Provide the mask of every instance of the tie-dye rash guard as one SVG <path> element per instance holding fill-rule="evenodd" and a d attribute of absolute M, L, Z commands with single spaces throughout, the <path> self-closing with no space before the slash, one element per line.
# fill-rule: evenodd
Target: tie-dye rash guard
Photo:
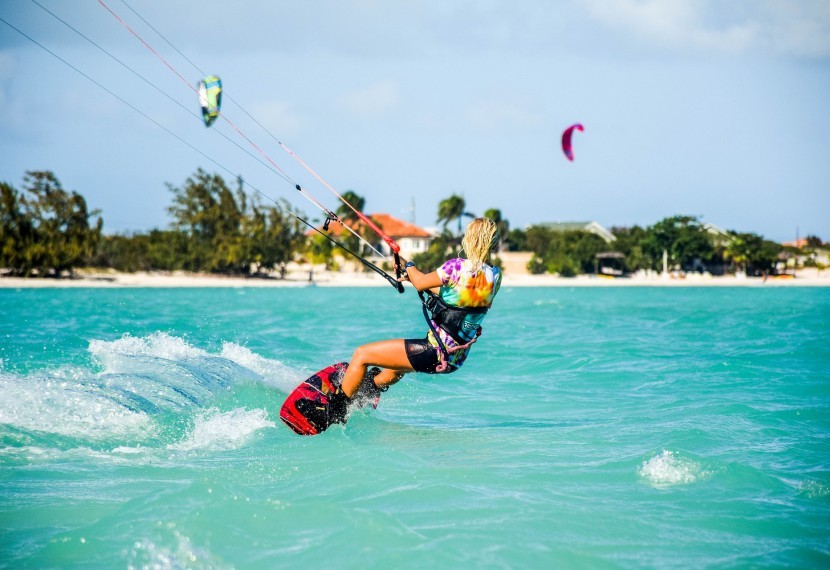
<path fill-rule="evenodd" d="M 456 258 L 447 261 L 436 270 L 442 282 L 439 293 L 440 297 L 449 304 L 461 307 L 490 307 L 494 298 L 500 287 L 502 275 L 500 269 L 484 264 L 476 273 L 472 273 L 472 265 L 470 261 L 462 258 Z M 470 348 L 450 353 L 448 363 L 453 366 L 460 367 L 466 358 Z M 445 347 L 449 348 L 459 345 L 456 341 L 442 329 L 435 326 Z M 486 314 L 470 315 L 469 320 L 474 321 L 479 325 L 484 318 Z M 428 336 L 429 343 L 437 347 L 437 343 L 431 331 Z"/>

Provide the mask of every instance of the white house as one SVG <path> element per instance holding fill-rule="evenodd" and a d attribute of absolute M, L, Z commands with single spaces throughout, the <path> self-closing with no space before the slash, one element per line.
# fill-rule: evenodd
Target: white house
<path fill-rule="evenodd" d="M 557 231 L 576 231 L 580 230 L 589 232 L 599 236 L 607 243 L 611 243 L 617 239 L 610 231 L 596 221 L 588 222 L 557 222 L 536 224 L 537 226 Z"/>
<path fill-rule="evenodd" d="M 411 223 L 399 219 L 384 213 L 377 213 L 369 216 L 382 230 L 400 246 L 400 255 L 407 259 L 411 259 L 413 255 L 426 252 L 434 236 L 424 229 Z M 391 251 L 388 245 L 381 240 L 379 249 L 386 255 L 391 255 Z"/>
<path fill-rule="evenodd" d="M 416 225 L 399 219 L 384 213 L 367 215 L 384 233 L 395 241 L 400 247 L 400 255 L 409 260 L 415 255 L 427 251 L 433 238 L 432 234 Z M 371 239 L 372 245 L 387 256 L 391 254 L 391 248 L 378 236 Z M 330 232 L 336 237 L 342 237 L 348 233 L 337 223 L 331 223 Z"/>

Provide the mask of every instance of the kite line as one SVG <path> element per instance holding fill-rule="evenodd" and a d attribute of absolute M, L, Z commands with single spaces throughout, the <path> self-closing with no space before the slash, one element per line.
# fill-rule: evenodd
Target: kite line
<path fill-rule="evenodd" d="M 276 139 L 280 147 L 321 183 L 327 189 L 354 212 L 357 217 L 373 231 L 384 240 L 397 258 L 400 249 L 398 244 L 364 214 L 358 210 L 312 169 L 295 153 L 283 143 Z M 160 54 L 102 0 L 98 0 L 99 4 L 103 7 L 125 28 L 137 39 L 189 88 L 198 95 L 198 90 L 185 78 Z M 244 139 L 255 149 L 271 164 L 288 178 L 287 174 L 277 165 L 275 161 L 248 137 L 240 128 L 217 109 L 217 113 Z M 332 220 L 340 223 L 361 239 L 364 239 L 341 221 L 338 217 L 315 198 L 305 191 L 299 184 L 295 184 L 296 189 L 307 196 L 314 203 Z M 371 248 L 381 255 L 372 245 L 366 242 Z"/>
<path fill-rule="evenodd" d="M 224 165 L 198 148 L 134 105 L 29 35 L 0 16 L 0 21 L 80 75 L 170 135 L 189 148 L 232 176 L 237 175 Z M 397 290 L 403 294 L 403 286 L 398 280 L 376 265 L 353 251 L 289 209 L 289 213 L 302 223 L 360 261 L 365 266 L 385 278 Z M 198 116 L 95 42 L 35 0 L 31 0 L 39 7 L 156 90 L 198 119 Z M 292 185 L 307 197 L 311 196 L 297 184 L 237 127 L 228 121 L 240 135 L 260 152 L 273 167 L 267 164 L 221 132 L 216 131 L 225 139 Z M 336 221 L 352 233 L 382 257 L 384 255 L 346 224 L 341 221 L 338 216 L 312 198 L 313 202 L 328 216 L 322 229 L 328 230 L 329 221 Z M 281 204 L 245 180 L 244 184 L 269 201 L 281 208 Z M 340 197 L 342 201 L 356 211 L 361 219 L 368 219 L 355 209 L 344 199 Z M 366 224 L 372 227 L 379 229 L 373 224 Z M 142 41 L 146 45 L 155 53 L 149 45 Z"/>

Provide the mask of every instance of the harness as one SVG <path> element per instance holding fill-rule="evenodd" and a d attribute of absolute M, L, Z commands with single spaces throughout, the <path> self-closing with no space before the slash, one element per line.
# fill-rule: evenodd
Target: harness
<path fill-rule="evenodd" d="M 436 368 L 436 372 L 444 372 L 448 365 L 447 360 L 450 353 L 468 348 L 481 336 L 482 326 L 467 321 L 467 316 L 487 313 L 489 307 L 460 307 L 448 304 L 440 296 L 428 291 L 419 291 L 418 294 L 421 300 L 425 319 L 439 347 L 440 362 Z M 459 344 L 449 349 L 445 346 L 433 323 L 437 325 Z"/>

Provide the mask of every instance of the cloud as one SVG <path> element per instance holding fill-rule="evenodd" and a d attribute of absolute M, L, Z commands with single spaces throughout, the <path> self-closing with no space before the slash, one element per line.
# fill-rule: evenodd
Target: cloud
<path fill-rule="evenodd" d="M 764 40 L 778 52 L 800 56 L 819 57 L 830 57 L 830 3 L 825 0 L 811 0 L 798 2 L 785 2 L 769 1 L 765 13 L 767 19 L 766 36 Z"/>
<path fill-rule="evenodd" d="M 601 23 L 609 27 L 626 31 L 647 42 L 665 47 L 694 48 L 709 48 L 728 51 L 740 51 L 746 48 L 752 41 L 756 31 L 751 23 L 734 24 L 721 29 L 714 29 L 705 23 L 705 2 L 691 0 L 584 0 L 583 3 L 591 16 Z"/>
<path fill-rule="evenodd" d="M 383 115 L 395 108 L 401 100 L 400 89 L 397 84 L 391 81 L 381 81 L 360 89 L 354 90 L 345 94 L 339 98 L 338 105 L 348 112 L 361 117 L 367 117 Z"/>
<path fill-rule="evenodd" d="M 662 48 L 738 53 L 757 51 L 786 55 L 818 57 L 830 57 L 830 4 L 824 0 L 808 0 L 797 2 L 786 0 L 735 0 L 728 2 L 712 0 L 581 0 L 589 15 L 598 22 L 608 28 L 630 34 L 634 39 Z"/>

